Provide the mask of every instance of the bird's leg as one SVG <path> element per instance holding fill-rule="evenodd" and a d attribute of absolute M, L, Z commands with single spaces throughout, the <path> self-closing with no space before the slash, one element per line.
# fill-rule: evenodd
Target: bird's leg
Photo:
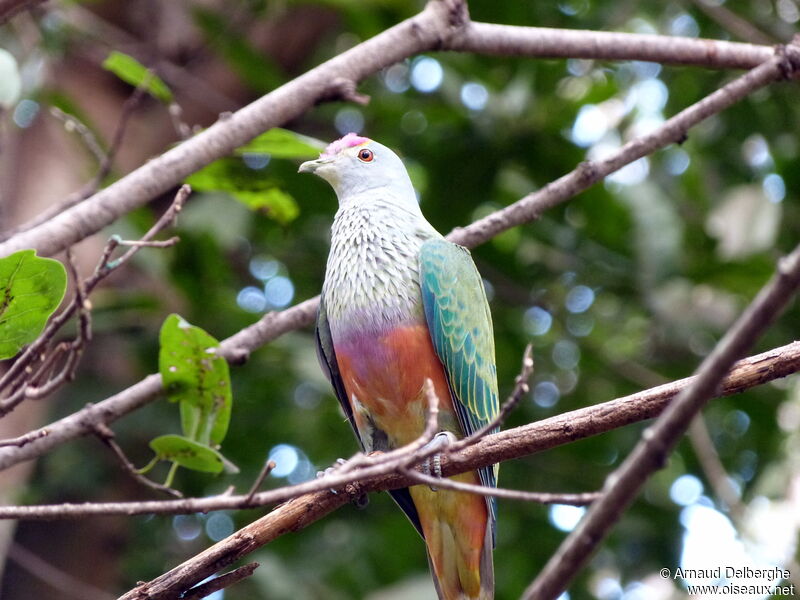
<path fill-rule="evenodd" d="M 457 440 L 454 434 L 448 431 L 440 431 L 434 436 L 432 440 L 423 447 L 423 450 L 430 450 L 435 448 L 437 452 L 427 458 L 421 463 L 422 471 L 427 475 L 431 475 L 438 478 L 442 478 L 441 465 L 441 452 L 437 451 L 446 448 Z M 435 486 L 429 486 L 432 491 L 439 491 Z"/>

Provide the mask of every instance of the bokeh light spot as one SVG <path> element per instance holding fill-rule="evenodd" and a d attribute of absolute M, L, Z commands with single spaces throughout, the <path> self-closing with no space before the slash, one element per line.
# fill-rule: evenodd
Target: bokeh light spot
<path fill-rule="evenodd" d="M 203 528 L 200 520 L 197 515 L 176 515 L 172 521 L 173 530 L 178 538 L 184 541 L 190 541 L 196 539 L 201 533 Z"/>
<path fill-rule="evenodd" d="M 244 310 L 255 313 L 261 313 L 266 309 L 267 305 L 266 297 L 261 289 L 253 286 L 249 286 L 244 288 L 238 293 L 236 301 L 238 306 Z"/>
<path fill-rule="evenodd" d="M 550 408 L 556 404 L 560 397 L 560 392 L 556 384 L 550 381 L 542 381 L 535 386 L 533 392 L 533 398 L 535 403 L 542 408 Z"/>
<path fill-rule="evenodd" d="M 439 88 L 443 80 L 443 70 L 441 64 L 437 60 L 430 57 L 420 57 L 413 62 L 411 70 L 410 81 L 414 88 L 423 93 L 430 93 Z"/>
<path fill-rule="evenodd" d="M 363 130 L 365 122 L 363 115 L 360 110 L 350 107 L 339 109 L 334 118 L 334 125 L 339 133 L 343 135 L 351 132 L 355 133 L 359 133 Z"/>
<path fill-rule="evenodd" d="M 12 118 L 16 125 L 21 128 L 26 128 L 31 126 L 37 115 L 40 109 L 40 105 L 35 101 L 28 99 L 23 99 L 15 107 Z"/>
<path fill-rule="evenodd" d="M 485 86 L 479 83 L 473 82 L 468 82 L 463 85 L 461 89 L 460 96 L 462 103 L 469 109 L 475 111 L 480 111 L 484 109 L 489 99 L 489 93 Z"/>
<path fill-rule="evenodd" d="M 292 300 L 294 295 L 294 285 L 289 278 L 282 276 L 277 276 L 268 280 L 264 287 L 264 294 L 268 307 L 277 309 L 286 307 Z"/>
<path fill-rule="evenodd" d="M 546 334 L 550 330 L 552 323 L 552 317 L 550 313 L 541 307 L 534 306 L 525 311 L 524 317 L 524 328 L 529 335 L 537 336 Z"/>
<path fill-rule="evenodd" d="M 565 532 L 569 532 L 573 530 L 584 514 L 586 510 L 586 508 L 569 505 L 555 504 L 550 506 L 549 513 L 549 521 L 558 529 Z"/>
<path fill-rule="evenodd" d="M 287 444 L 279 444 L 272 448 L 269 454 L 269 459 L 275 462 L 276 466 L 269 475 L 276 477 L 286 477 L 296 468 L 299 462 L 300 458 L 298 451 L 295 447 Z"/>
<path fill-rule="evenodd" d="M 693 475 L 689 474 L 684 474 L 675 479 L 670 488 L 669 494 L 672 501 L 681 506 L 688 506 L 697 502 L 703 492 L 703 486 L 699 479 Z"/>
<path fill-rule="evenodd" d="M 214 512 L 208 516 L 205 525 L 206 535 L 213 541 L 219 541 L 231 535 L 234 530 L 234 524 L 232 519 L 226 512 Z"/>
<path fill-rule="evenodd" d="M 570 290 L 567 295 L 565 301 L 565 306 L 569 312 L 576 314 L 584 312 L 590 308 L 595 299 L 595 294 L 592 289 L 584 285 L 577 285 Z"/>

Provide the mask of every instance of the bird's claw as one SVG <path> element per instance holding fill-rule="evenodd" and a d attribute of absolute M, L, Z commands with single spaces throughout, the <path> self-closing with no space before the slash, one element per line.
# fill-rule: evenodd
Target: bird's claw
<path fill-rule="evenodd" d="M 442 478 L 441 463 L 441 453 L 438 451 L 421 463 L 422 469 L 424 474 L 433 476 L 437 478 Z M 433 437 L 433 439 L 423 448 L 427 450 L 433 447 L 437 449 L 444 449 L 456 440 L 455 435 L 448 431 L 441 431 Z M 436 486 L 432 485 L 428 487 L 433 491 L 439 491 Z"/>
<path fill-rule="evenodd" d="M 336 471 L 336 469 L 347 462 L 344 458 L 339 458 L 335 461 L 334 465 L 323 470 L 317 471 L 316 478 L 319 479 L 331 474 Z M 338 494 L 337 490 L 330 488 L 330 492 L 334 494 Z"/>
<path fill-rule="evenodd" d="M 317 479 L 324 477 L 333 473 L 337 470 L 337 468 L 347 463 L 346 459 L 339 458 L 335 461 L 334 465 L 323 470 L 317 471 L 316 475 Z M 365 508 L 369 502 L 368 494 L 362 494 L 357 496 L 352 495 L 351 502 L 356 508 L 361 509 Z M 333 488 L 329 488 L 329 491 L 336 496 L 339 492 Z"/>

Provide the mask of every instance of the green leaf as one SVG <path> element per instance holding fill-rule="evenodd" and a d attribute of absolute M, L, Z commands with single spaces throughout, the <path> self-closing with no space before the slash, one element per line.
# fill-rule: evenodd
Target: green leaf
<path fill-rule="evenodd" d="M 0 260 L 0 341 L 0 358 L 8 358 L 17 354 L 22 347 L 36 339 L 42 331 L 48 319 L 62 301 L 66 290 L 67 280 L 65 268 L 59 261 L 47 258 L 37 257 L 34 250 L 22 250 Z"/>
<path fill-rule="evenodd" d="M 191 175 L 185 181 L 197 192 L 211 191 L 225 192 L 251 209 L 264 212 L 284 226 L 299 216 L 299 208 L 293 197 L 276 186 L 275 181 L 267 178 L 245 165 L 241 158 L 223 158 L 212 163 Z"/>
<path fill-rule="evenodd" d="M 257 190 L 263 188 L 263 182 L 258 173 L 248 168 L 239 158 L 224 158 L 213 162 L 186 178 L 185 182 L 191 186 L 194 191 L 218 191 L 229 192 L 241 190 Z"/>
<path fill-rule="evenodd" d="M 126 82 L 136 87 L 141 87 L 154 97 L 165 103 L 172 103 L 173 96 L 171 90 L 162 80 L 134 58 L 121 52 L 112 51 L 102 64 L 103 68 L 110 71 Z"/>
<path fill-rule="evenodd" d="M 272 128 L 236 150 L 236 154 L 255 153 L 268 154 L 275 158 L 316 158 L 327 145 L 322 141 L 281 128 Z"/>
<path fill-rule="evenodd" d="M 242 190 L 229 193 L 235 198 L 253 210 L 257 210 L 263 212 L 283 225 L 288 224 L 298 216 L 300 211 L 296 202 L 292 196 L 286 192 L 278 188 L 274 188 L 255 192 Z"/>
<path fill-rule="evenodd" d="M 193 470 L 214 473 L 219 473 L 224 470 L 226 461 L 220 453 L 208 446 L 179 435 L 170 434 L 157 437 L 150 442 L 150 446 L 160 460 L 169 460 L 179 465 Z"/>
<path fill-rule="evenodd" d="M 172 314 L 165 320 L 160 333 L 159 367 L 164 388 L 170 401 L 179 402 L 183 432 L 189 438 L 202 444 L 219 444 L 225 437 L 229 423 L 232 401 L 228 363 L 217 353 L 220 343 L 202 329 L 191 325 L 177 314 Z"/>

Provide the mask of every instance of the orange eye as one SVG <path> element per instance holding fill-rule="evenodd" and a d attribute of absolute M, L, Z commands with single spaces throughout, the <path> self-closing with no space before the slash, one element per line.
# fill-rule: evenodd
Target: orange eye
<path fill-rule="evenodd" d="M 358 158 L 363 162 L 370 162 L 374 160 L 374 155 L 372 151 L 368 149 L 364 148 L 358 152 Z"/>

